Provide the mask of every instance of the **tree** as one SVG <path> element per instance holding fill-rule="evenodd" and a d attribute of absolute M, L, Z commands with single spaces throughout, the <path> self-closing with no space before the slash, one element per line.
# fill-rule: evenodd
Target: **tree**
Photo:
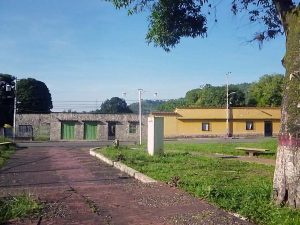
<path fill-rule="evenodd" d="M 96 111 L 96 113 L 109 114 L 115 114 L 128 113 L 132 113 L 132 112 L 127 105 L 126 101 L 123 99 L 117 97 L 113 97 L 113 98 L 107 100 L 101 104 L 101 109 Z"/>
<path fill-rule="evenodd" d="M 50 110 L 53 108 L 51 95 L 46 85 L 42 82 L 32 78 L 27 78 L 29 79 L 22 79 L 17 82 L 17 97 L 18 103 L 17 107 L 18 109 L 18 113 L 50 113 Z"/>
<path fill-rule="evenodd" d="M 248 14 L 250 22 L 260 22 L 262 30 L 254 34 L 253 40 L 257 40 L 261 43 L 266 40 L 276 38 L 277 35 L 285 35 L 286 39 L 286 54 L 282 61 L 286 71 L 282 108 L 281 125 L 275 172 L 273 185 L 274 189 L 274 198 L 277 204 L 286 204 L 295 207 L 300 207 L 300 184 L 299 180 L 300 174 L 300 114 L 298 104 L 300 101 L 300 40 L 300 4 L 298 0 L 232 0 L 231 9 L 234 14 L 244 12 Z M 168 51 L 180 42 L 181 37 L 190 37 L 194 38 L 207 36 L 207 15 L 205 13 L 207 8 L 212 8 L 214 1 L 210 0 L 109 0 L 114 4 L 116 8 L 128 8 L 130 14 L 136 13 L 145 10 L 150 11 L 148 32 L 146 36 L 147 41 Z"/>
<path fill-rule="evenodd" d="M 181 98 L 177 99 L 173 99 L 169 100 L 162 104 L 157 108 L 158 111 L 171 112 L 172 112 L 177 108 L 183 107 L 187 107 L 188 105 L 185 99 L 184 98 Z"/>
<path fill-rule="evenodd" d="M 258 106 L 269 106 L 273 107 L 277 106 L 281 106 L 283 90 L 284 75 L 277 74 L 275 75 L 265 75 L 260 78 L 258 82 L 253 84 L 250 89 L 251 91 L 251 96 L 256 101 Z"/>
<path fill-rule="evenodd" d="M 3 127 L 4 124 L 8 124 L 12 125 L 13 123 L 14 94 L 14 90 L 12 89 L 9 91 L 5 90 L 7 85 L 13 86 L 15 85 L 14 80 L 16 79 L 12 75 L 0 73 L 0 127 Z"/>
<path fill-rule="evenodd" d="M 188 104 L 191 105 L 203 107 L 222 107 L 226 106 L 226 88 L 223 86 L 213 86 L 209 84 L 207 84 L 201 88 L 192 90 L 187 92 L 185 97 Z M 229 93 L 235 93 L 231 95 L 230 96 L 230 105 L 233 106 L 244 106 L 245 104 L 245 94 L 235 85 L 231 85 L 229 88 Z"/>
<path fill-rule="evenodd" d="M 148 114 L 156 110 L 158 110 L 156 109 L 166 101 L 158 100 L 143 100 L 142 103 L 142 114 Z M 130 108 L 132 112 L 137 114 L 139 111 L 139 103 L 133 103 L 129 105 L 129 109 Z"/>

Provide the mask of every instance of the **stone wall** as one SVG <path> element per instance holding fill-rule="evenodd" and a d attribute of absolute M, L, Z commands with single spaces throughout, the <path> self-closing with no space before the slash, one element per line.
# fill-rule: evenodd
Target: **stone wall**
<path fill-rule="evenodd" d="M 61 129 L 61 124 L 65 122 L 69 122 L 71 121 L 75 123 L 75 140 L 84 140 L 84 122 L 93 122 L 97 123 L 97 140 L 101 140 L 105 141 L 108 140 L 108 123 L 116 123 L 116 129 L 115 131 L 116 135 L 116 139 L 119 139 L 121 141 L 134 141 L 138 142 L 139 138 L 139 133 L 138 114 L 92 114 L 70 113 L 52 113 L 50 114 L 17 114 L 16 120 L 17 130 L 20 125 L 31 125 L 33 129 L 33 139 L 38 138 L 41 134 L 41 132 L 44 136 L 47 132 L 47 127 L 49 130 L 49 140 L 55 141 L 62 140 Z M 145 140 L 147 139 L 147 116 L 143 115 L 142 118 L 142 139 Z M 136 128 L 136 133 L 129 133 L 129 123 L 133 123 L 137 124 Z"/>

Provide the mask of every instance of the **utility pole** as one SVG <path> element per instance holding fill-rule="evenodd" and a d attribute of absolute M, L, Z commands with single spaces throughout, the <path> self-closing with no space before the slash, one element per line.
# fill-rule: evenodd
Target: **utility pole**
<path fill-rule="evenodd" d="M 141 101 L 141 97 L 143 89 L 138 89 L 139 105 L 139 144 L 142 145 L 142 110 L 141 103 L 142 103 Z"/>
<path fill-rule="evenodd" d="M 15 83 L 14 90 L 15 88 L 14 99 L 14 109 L 13 124 L 13 140 L 15 143 L 16 133 L 16 122 L 17 106 L 17 76 L 15 79 Z"/>
<path fill-rule="evenodd" d="M 229 76 L 231 73 L 232 72 L 228 72 L 226 75 L 226 98 L 227 96 L 226 101 L 227 99 L 226 108 L 226 136 L 228 139 L 229 135 L 229 86 L 228 88 L 229 84 Z"/>

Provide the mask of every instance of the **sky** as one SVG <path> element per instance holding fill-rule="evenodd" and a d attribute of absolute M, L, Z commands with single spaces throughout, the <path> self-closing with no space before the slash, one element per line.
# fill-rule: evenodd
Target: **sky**
<path fill-rule="evenodd" d="M 244 14 L 234 16 L 230 11 L 230 0 L 215 0 L 216 10 L 212 11 L 208 26 L 208 38 L 186 38 L 170 52 L 166 52 L 162 49 L 147 44 L 145 40 L 148 26 L 147 13 L 143 13 L 138 15 L 128 16 L 126 10 L 116 10 L 111 3 L 101 0 L 0 0 L 0 73 L 6 73 L 16 76 L 20 79 L 30 77 L 44 82 L 48 87 L 51 93 L 54 107 L 52 111 L 59 111 L 71 109 L 89 111 L 99 107 L 103 101 L 112 97 L 124 97 L 128 104 L 138 101 L 138 89 L 143 89 L 142 99 L 170 99 L 184 97 L 186 92 L 192 89 L 200 87 L 205 84 L 222 85 L 226 83 L 225 74 L 231 72 L 229 83 L 256 82 L 263 74 L 285 73 L 281 63 L 285 50 L 285 40 L 283 36 L 265 43 L 260 50 L 258 44 L 249 42 L 253 34 L 261 28 L 258 24 L 250 24 Z M 214 22 L 215 16 L 219 22 Z"/>

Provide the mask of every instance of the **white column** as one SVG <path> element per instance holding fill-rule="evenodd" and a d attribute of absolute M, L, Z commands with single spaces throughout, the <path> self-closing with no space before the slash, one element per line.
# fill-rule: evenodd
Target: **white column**
<path fill-rule="evenodd" d="M 141 100 L 141 96 L 143 89 L 138 89 L 139 101 L 139 144 L 142 145 L 142 113 Z"/>

